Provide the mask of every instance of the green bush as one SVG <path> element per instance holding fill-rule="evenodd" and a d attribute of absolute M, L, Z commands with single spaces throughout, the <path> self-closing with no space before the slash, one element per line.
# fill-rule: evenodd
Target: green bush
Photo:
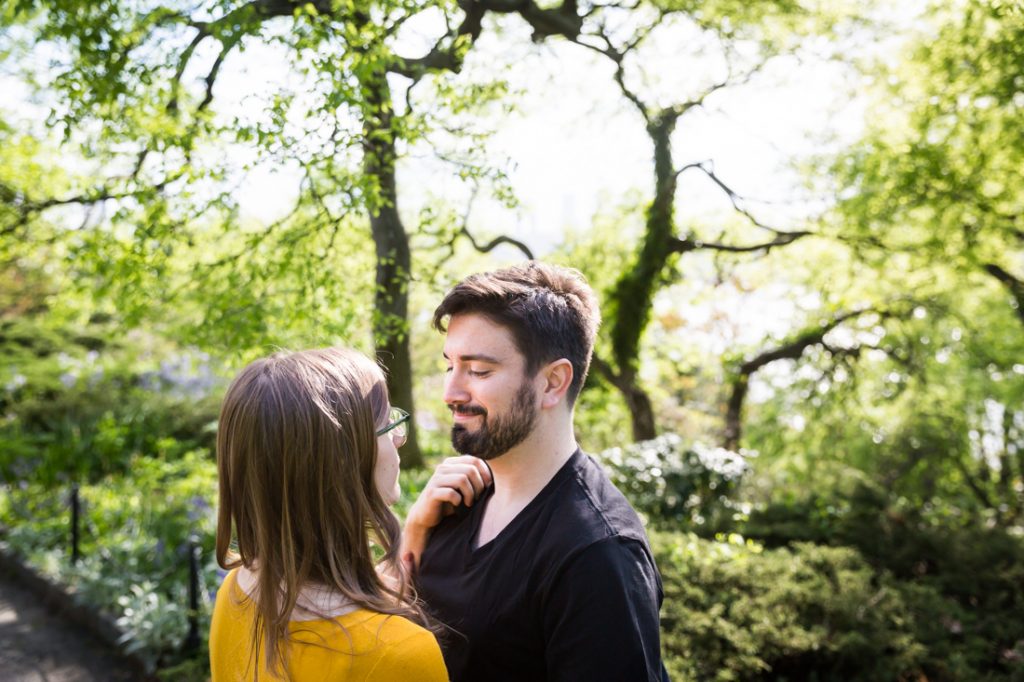
<path fill-rule="evenodd" d="M 189 538 L 195 538 L 202 552 L 200 624 L 206 633 L 213 596 L 220 580 L 213 553 L 215 522 L 216 469 L 208 451 L 192 451 L 171 462 L 138 456 L 130 462 L 128 475 L 109 475 L 96 483 L 81 486 L 81 560 L 71 565 L 69 542 L 70 507 L 68 486 L 58 490 L 35 483 L 0 489 L 0 523 L 7 528 L 3 543 L 49 576 L 71 587 L 77 598 L 113 616 L 124 633 L 122 645 L 154 667 L 180 660 L 182 643 L 187 632 L 188 603 L 187 599 Z"/>
<path fill-rule="evenodd" d="M 130 345 L 105 339 L 117 337 L 117 330 L 93 323 L 82 328 L 62 327 L 52 328 L 42 319 L 22 318 L 0 321 L 0 350 L 4 358 L 0 371 L 0 472 L 5 480 L 56 485 L 76 481 L 94 481 L 108 474 L 125 472 L 133 457 L 140 454 L 172 459 L 194 448 L 212 448 L 221 380 L 217 376 L 210 357 L 197 351 L 178 349 L 155 338 L 137 337 Z"/>
<path fill-rule="evenodd" d="M 1024 542 L 1007 531 L 967 520 L 951 523 L 948 517 L 935 515 L 891 498 L 882 490 L 862 483 L 849 492 L 816 493 L 786 498 L 751 513 L 741 531 L 771 547 L 798 546 L 806 540 L 855 549 L 877 574 L 889 576 L 909 609 L 915 625 L 915 638 L 927 652 L 921 668 L 929 680 L 1024 679 L 1024 573 Z"/>
<path fill-rule="evenodd" d="M 879 580 L 868 564 L 852 549 L 801 544 L 772 551 L 734 535 L 719 541 L 704 540 L 693 534 L 654 534 L 652 541 L 665 588 L 662 622 L 665 660 L 673 680 L 899 680 L 920 670 L 927 651 L 914 637 L 913 615 L 892 581 Z"/>

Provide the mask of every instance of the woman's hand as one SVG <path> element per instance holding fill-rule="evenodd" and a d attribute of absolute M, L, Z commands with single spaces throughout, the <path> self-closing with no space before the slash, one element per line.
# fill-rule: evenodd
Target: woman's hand
<path fill-rule="evenodd" d="M 405 523 L 400 556 L 409 574 L 414 575 L 431 531 L 446 516 L 450 515 L 460 503 L 471 507 L 492 481 L 490 469 L 483 460 L 469 455 L 447 458 L 439 464 L 423 490 L 408 512 Z"/>

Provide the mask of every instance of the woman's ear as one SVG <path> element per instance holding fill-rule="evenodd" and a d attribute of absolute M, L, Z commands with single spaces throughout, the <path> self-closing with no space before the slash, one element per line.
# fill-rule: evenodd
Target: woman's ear
<path fill-rule="evenodd" d="M 564 401 L 566 394 L 571 386 L 574 374 L 572 365 L 569 360 L 563 358 L 550 363 L 541 370 L 540 375 L 543 380 L 542 407 L 547 408 L 553 407 Z"/>

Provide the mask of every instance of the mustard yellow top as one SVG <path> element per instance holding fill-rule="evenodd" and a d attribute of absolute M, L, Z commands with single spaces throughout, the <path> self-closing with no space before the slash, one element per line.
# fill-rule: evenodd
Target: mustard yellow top
<path fill-rule="evenodd" d="M 427 630 L 405 618 L 361 609 L 327 620 L 290 621 L 291 642 L 288 649 L 292 682 L 447 682 L 448 678 L 440 649 L 433 635 Z M 268 673 L 261 648 L 259 657 L 253 657 L 252 631 L 255 606 L 236 581 L 237 568 L 228 574 L 218 591 L 212 619 L 209 643 L 212 682 L 253 682 L 253 663 L 258 665 L 258 681 L 282 680 Z"/>

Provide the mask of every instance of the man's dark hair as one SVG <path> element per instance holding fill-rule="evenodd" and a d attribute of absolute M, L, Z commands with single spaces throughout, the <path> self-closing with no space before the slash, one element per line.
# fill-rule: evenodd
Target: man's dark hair
<path fill-rule="evenodd" d="M 434 312 L 433 326 L 440 331 L 446 331 L 445 318 L 463 314 L 478 314 L 509 330 L 519 351 L 525 357 L 527 375 L 532 376 L 545 364 L 563 358 L 568 359 L 573 366 L 573 379 L 566 396 L 571 406 L 578 396 L 588 371 L 596 332 L 600 322 L 600 314 L 595 295 L 583 275 L 578 270 L 531 261 L 521 264 L 495 271 L 471 275 L 451 289 Z"/>

